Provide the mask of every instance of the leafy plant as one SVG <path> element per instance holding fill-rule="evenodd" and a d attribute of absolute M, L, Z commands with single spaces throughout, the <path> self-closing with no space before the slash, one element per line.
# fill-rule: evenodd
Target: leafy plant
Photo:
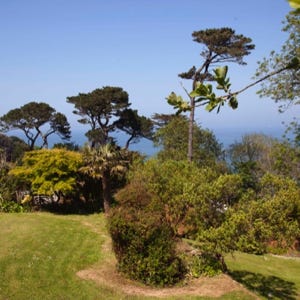
<path fill-rule="evenodd" d="M 55 194 L 59 197 L 72 194 L 75 191 L 78 184 L 78 179 L 79 169 L 82 164 L 82 157 L 80 153 L 63 149 L 54 149 L 50 150 L 47 149 L 37 150 L 26 152 L 22 160 L 22 165 L 15 167 L 8 173 L 30 184 L 32 193 L 35 194 L 47 195 L 51 196 Z"/>
<path fill-rule="evenodd" d="M 151 195 L 145 188 L 141 182 L 136 182 L 127 186 L 117 194 L 116 198 L 119 202 L 119 206 L 111 210 L 109 217 L 109 231 L 111 235 L 113 243 L 113 248 L 118 261 L 118 269 L 130 278 L 137 280 L 149 285 L 162 286 L 174 284 L 182 278 L 185 272 L 182 262 L 176 253 L 175 248 L 176 243 L 174 234 L 171 228 L 164 218 L 162 207 L 155 200 L 155 196 Z"/>

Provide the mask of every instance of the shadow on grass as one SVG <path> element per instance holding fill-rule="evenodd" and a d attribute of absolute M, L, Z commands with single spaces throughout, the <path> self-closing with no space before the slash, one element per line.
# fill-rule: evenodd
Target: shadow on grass
<path fill-rule="evenodd" d="M 296 300 L 297 294 L 296 288 L 293 282 L 286 281 L 278 277 L 274 276 L 265 276 L 258 273 L 254 273 L 246 271 L 229 271 L 232 278 L 242 284 L 248 289 L 268 299 L 277 299 L 292 300 Z"/>

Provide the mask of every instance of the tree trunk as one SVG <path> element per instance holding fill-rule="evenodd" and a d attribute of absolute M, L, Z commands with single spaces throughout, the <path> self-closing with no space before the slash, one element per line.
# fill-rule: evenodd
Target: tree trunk
<path fill-rule="evenodd" d="M 130 138 L 126 141 L 125 148 L 127 151 L 129 147 L 131 141 L 133 140 L 134 136 L 130 136 Z"/>
<path fill-rule="evenodd" d="M 103 174 L 102 179 L 103 200 L 103 204 L 104 212 L 107 213 L 109 212 L 111 205 L 111 192 L 110 177 L 110 173 L 107 171 L 106 170 Z"/>
<path fill-rule="evenodd" d="M 189 119 L 189 123 L 188 140 L 188 153 L 187 157 L 189 162 L 192 162 L 193 158 L 193 132 L 194 122 L 195 106 L 195 102 L 194 98 L 191 98 L 190 101 L 191 109 Z"/>

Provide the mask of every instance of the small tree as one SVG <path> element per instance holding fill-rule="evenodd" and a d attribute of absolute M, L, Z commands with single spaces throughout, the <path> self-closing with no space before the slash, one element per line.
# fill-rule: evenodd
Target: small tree
<path fill-rule="evenodd" d="M 76 96 L 67 97 L 67 102 L 73 104 L 75 108 L 74 113 L 81 117 L 78 122 L 89 125 L 90 129 L 86 134 L 91 143 L 92 147 L 98 145 L 102 146 L 111 143 L 115 142 L 111 134 L 118 129 L 130 135 L 124 147 L 128 148 L 130 142 L 135 141 L 139 138 L 144 137 L 148 138 L 151 130 L 151 126 L 150 122 L 147 118 L 138 116 L 137 111 L 131 110 L 128 95 L 126 91 L 119 87 L 112 87 L 106 86 L 101 89 L 97 89 L 87 94 L 81 93 Z"/>
<path fill-rule="evenodd" d="M 228 69 L 227 65 L 210 70 L 216 64 L 227 62 L 233 62 L 241 64 L 245 64 L 243 57 L 249 54 L 254 47 L 251 43 L 251 39 L 245 37 L 241 35 L 236 35 L 232 29 L 228 28 L 223 28 L 219 29 L 210 29 L 193 33 L 194 40 L 205 45 L 205 50 L 200 54 L 204 57 L 204 61 L 200 68 L 193 67 L 187 72 L 178 75 L 185 79 L 190 79 L 193 81 L 192 92 L 188 93 L 185 89 L 190 101 L 184 101 L 182 97 L 172 92 L 167 99 L 169 104 L 175 107 L 178 113 L 190 111 L 189 126 L 189 135 L 188 160 L 191 161 L 193 157 L 192 149 L 194 115 L 196 107 L 205 105 L 207 110 L 211 111 L 217 108 L 218 113 L 223 105 L 227 102 L 230 107 L 234 109 L 238 107 L 237 95 L 243 92 L 249 88 L 259 83 L 269 79 L 288 70 L 295 70 L 299 69 L 299 60 L 298 56 L 291 56 L 290 59 L 285 61 L 283 65 L 252 83 L 237 91 L 233 92 L 230 90 L 231 84 L 227 77 Z M 213 89 L 213 85 L 204 83 L 211 81 L 216 82 L 216 89 L 223 90 L 225 94 L 217 96 Z"/>
<path fill-rule="evenodd" d="M 28 140 L 28 144 L 31 150 L 33 150 L 36 144 L 37 139 L 40 137 L 43 141 L 42 147 L 48 147 L 48 137 L 52 134 L 58 134 L 61 138 L 66 140 L 70 139 L 70 126 L 68 122 L 66 117 L 62 114 L 55 111 L 56 110 L 46 103 L 30 102 L 19 108 L 11 110 L 0 118 L 0 122 L 1 130 L 5 132 L 17 129 L 22 130 Z M 45 124 L 49 124 L 49 128 L 45 129 Z"/>
<path fill-rule="evenodd" d="M 159 124 L 153 138 L 154 138 L 154 144 L 162 149 L 158 153 L 158 158 L 165 160 L 169 159 L 178 160 L 185 160 L 188 147 L 188 137 L 186 133 L 188 130 L 189 123 L 187 118 L 183 116 L 170 115 L 168 118 L 164 115 L 154 115 L 155 124 Z M 203 129 L 194 124 L 193 133 L 194 137 L 193 140 L 193 151 L 194 161 L 197 165 L 205 166 L 203 165 L 210 166 L 215 165 L 217 161 L 220 161 L 223 157 L 222 145 L 217 141 L 215 136 L 211 131 Z"/>
<path fill-rule="evenodd" d="M 300 67 L 299 63 L 300 57 L 300 15 L 291 12 L 286 17 L 285 24 L 283 31 L 289 33 L 288 38 L 282 47 L 280 52 L 272 51 L 269 57 L 262 60 L 259 64 L 256 74 L 257 78 L 284 67 L 292 61 L 294 61 L 294 68 L 287 69 L 271 77 L 266 80 L 262 81 L 261 88 L 258 93 L 263 97 L 269 97 L 275 101 L 281 103 L 279 110 L 282 112 L 293 104 L 300 104 Z"/>
<path fill-rule="evenodd" d="M 29 150 L 28 146 L 24 141 L 17 137 L 13 136 L 8 136 L 1 134 L 0 135 L 0 144 L 1 156 L 1 160 L 5 160 L 5 162 L 15 162 L 22 158 L 24 152 Z"/>
<path fill-rule="evenodd" d="M 36 150 L 26 152 L 22 160 L 22 165 L 17 166 L 8 173 L 30 184 L 31 190 L 34 195 L 42 194 L 43 195 L 53 196 L 54 194 L 60 197 L 72 194 L 77 188 L 79 180 L 79 169 L 82 165 L 82 157 L 80 153 L 66 150 L 64 149 L 54 149 L 50 150 L 46 149 Z"/>
<path fill-rule="evenodd" d="M 272 51 L 268 57 L 259 62 L 259 66 L 255 75 L 257 78 L 284 67 L 285 65 L 289 64 L 293 67 L 288 68 L 277 74 L 262 81 L 261 88 L 257 93 L 262 97 L 269 97 L 277 103 L 280 103 L 278 111 L 283 112 L 293 105 L 300 105 L 300 63 L 299 65 L 300 57 L 300 14 L 298 9 L 296 14 L 294 10 L 286 16 L 285 25 L 282 30 L 288 34 L 288 37 L 286 41 L 283 45 L 280 52 Z M 300 128 L 299 119 L 296 119 L 289 124 L 288 131 L 293 133 L 296 144 L 300 145 Z"/>
<path fill-rule="evenodd" d="M 111 180 L 113 175 L 123 174 L 126 169 L 127 164 L 129 163 L 128 158 L 129 156 L 127 151 L 125 150 L 118 149 L 114 146 L 110 144 L 106 144 L 99 147 L 92 148 L 87 145 L 83 150 L 83 157 L 84 165 L 81 169 L 82 172 L 96 179 L 101 179 L 102 184 L 103 200 L 104 211 L 107 213 L 111 206 L 112 201 Z"/>
<path fill-rule="evenodd" d="M 254 188 L 264 174 L 269 173 L 286 176 L 292 178 L 298 182 L 300 181 L 300 148 L 287 141 L 281 142 L 271 137 L 260 134 L 249 134 L 243 136 L 241 142 L 237 142 L 229 146 L 228 153 L 229 159 L 234 171 L 239 173 L 243 177 L 245 185 Z"/>
<path fill-rule="evenodd" d="M 127 149 L 130 143 L 136 141 L 140 138 L 150 138 L 152 129 L 152 122 L 145 117 L 139 116 L 136 110 L 131 110 L 127 92 L 119 87 L 112 87 L 106 86 L 101 89 L 97 89 L 87 94 L 80 94 L 76 96 L 68 97 L 66 102 L 74 104 L 75 108 L 74 113 L 82 117 L 78 121 L 83 124 L 88 124 L 91 128 L 86 134 L 91 143 L 91 147 L 85 147 L 83 154 L 85 165 L 81 170 L 95 178 L 101 180 L 103 192 L 104 211 L 108 212 L 112 201 L 111 188 L 111 181 L 112 175 L 123 170 L 128 160 L 127 153 Z M 118 148 L 114 137 L 111 135 L 117 130 L 121 130 L 130 136 L 122 150 Z"/>
<path fill-rule="evenodd" d="M 250 54 L 254 47 L 251 43 L 251 39 L 243 36 L 244 35 L 237 35 L 233 29 L 229 28 L 221 28 L 217 29 L 210 29 L 193 32 L 192 36 L 194 41 L 203 45 L 204 45 L 204 49 L 200 54 L 204 60 L 202 64 L 197 69 L 194 65 L 188 72 L 180 73 L 179 76 L 184 79 L 192 80 L 192 91 L 198 90 L 193 94 L 187 93 L 189 100 L 188 104 L 184 102 L 181 97 L 177 97 L 175 94 L 171 94 L 168 99 L 168 102 L 176 108 L 179 109 L 178 112 L 190 110 L 189 120 L 188 143 L 188 160 L 192 162 L 193 156 L 193 129 L 195 117 L 195 110 L 198 105 L 207 105 L 207 109 L 210 111 L 216 107 L 222 105 L 225 99 L 218 99 L 212 91 L 212 85 L 204 85 L 205 82 L 212 81 L 216 81 L 218 84 L 218 88 L 223 89 L 226 93 L 229 92 L 230 83 L 228 79 L 226 79 L 227 70 L 217 71 L 214 75 L 211 68 L 217 64 L 226 63 L 237 63 L 243 65 L 245 64 L 243 57 Z M 237 101 L 235 97 L 230 95 L 227 99 L 230 106 L 233 108 L 237 108 Z"/>

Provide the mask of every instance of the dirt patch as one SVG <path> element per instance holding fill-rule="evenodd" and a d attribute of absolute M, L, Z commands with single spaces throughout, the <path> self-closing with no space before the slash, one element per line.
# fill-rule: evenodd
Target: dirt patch
<path fill-rule="evenodd" d="M 120 290 L 129 295 L 135 295 L 152 296 L 161 298 L 171 296 L 195 295 L 200 296 L 220 297 L 224 294 L 235 291 L 241 291 L 248 292 L 240 284 L 234 281 L 228 275 L 222 275 L 211 278 L 205 278 L 193 279 L 184 286 L 165 288 L 153 288 L 140 285 L 123 277 L 118 273 L 116 272 L 114 268 L 110 269 L 98 268 L 100 269 L 91 269 L 79 271 L 77 275 L 81 278 L 95 281 L 97 283 L 106 285 L 112 288 Z"/>
<path fill-rule="evenodd" d="M 161 298 L 172 296 L 180 296 L 187 295 L 215 297 L 219 297 L 225 294 L 235 291 L 242 291 L 246 293 L 250 293 L 247 289 L 227 275 L 223 274 L 212 278 L 207 277 L 203 277 L 196 279 L 192 279 L 181 286 L 162 288 L 154 288 L 146 286 L 126 278 L 116 271 L 116 261 L 112 251 L 110 238 L 106 236 L 105 242 L 102 246 L 102 250 L 107 256 L 107 260 L 99 266 L 77 272 L 77 276 L 85 280 L 92 280 L 98 284 L 105 285 L 129 295 L 134 295 L 151 296 Z M 89 227 L 92 228 L 91 224 L 83 224 Z"/>
<path fill-rule="evenodd" d="M 129 295 L 136 295 L 151 296 L 161 298 L 171 296 L 176 296 L 191 295 L 215 297 L 219 297 L 230 292 L 237 291 L 242 291 L 249 293 L 243 286 L 235 281 L 227 275 L 223 274 L 212 278 L 206 277 L 191 280 L 182 286 L 179 286 L 167 288 L 154 288 L 148 287 L 126 278 L 117 272 L 114 258 L 112 258 L 109 263 L 105 263 L 98 267 L 88 269 L 77 272 L 77 276 L 85 280 L 92 280 L 98 284 L 105 285 Z M 108 242 L 104 247 L 105 250 L 110 250 Z M 111 257 L 111 256 L 111 252 L 107 254 Z"/>

